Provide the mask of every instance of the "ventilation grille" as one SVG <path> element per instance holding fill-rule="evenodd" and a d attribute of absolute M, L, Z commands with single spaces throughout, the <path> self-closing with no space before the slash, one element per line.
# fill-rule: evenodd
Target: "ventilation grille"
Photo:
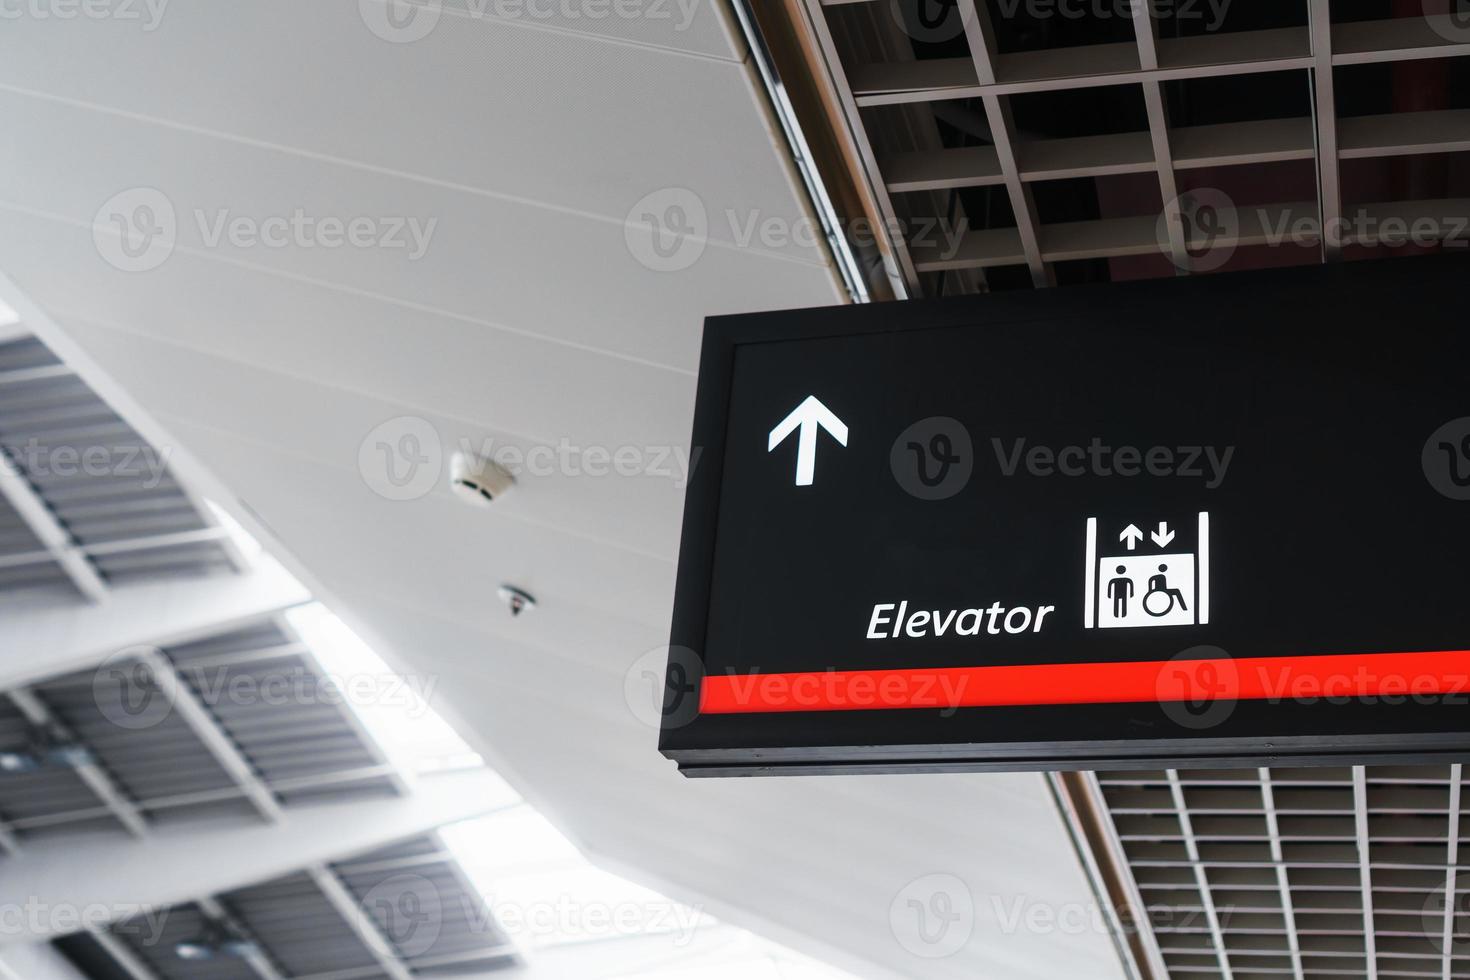
<path fill-rule="evenodd" d="M 1190 980 L 1294 977 L 1315 980 L 1470 977 L 1470 864 L 1461 855 L 1463 767 L 1449 766 L 1110 773 L 1094 777 L 1151 925 L 1158 956 L 1169 977 Z"/>
<path fill-rule="evenodd" d="M 228 632 L 162 650 L 156 663 L 170 665 L 176 679 L 164 686 L 134 658 L 117 658 L 97 670 L 76 672 L 32 685 L 23 692 L 90 755 L 94 773 L 62 766 L 0 776 L 0 842 L 22 850 L 32 840 L 108 828 L 122 831 L 132 810 L 144 824 L 159 825 L 216 817 L 259 818 L 259 809 L 239 773 L 283 806 L 349 802 L 401 794 L 400 773 L 357 721 L 344 693 L 349 680 L 331 678 L 284 622 L 274 616 Z M 0 750 L 26 750 L 35 728 L 14 701 L 15 692 L 0 692 Z M 190 715 L 180 698 L 190 698 L 203 709 Z"/>
<path fill-rule="evenodd" d="M 925 295 L 1319 262 L 1324 258 L 1411 254 L 1466 242 L 1470 194 L 1470 18 L 1404 13 L 1405 4 L 1379 0 L 1311 0 L 1219 5 L 1154 2 L 1152 16 L 1125 0 L 804 0 L 885 223 L 896 230 L 894 256 L 912 292 Z"/>
<path fill-rule="evenodd" d="M 179 484 L 168 466 L 170 448 L 151 445 L 35 337 L 0 343 L 0 463 L 18 476 L 5 493 L 22 493 L 51 531 L 53 540 L 43 540 L 18 506 L 0 493 L 0 591 L 43 590 L 75 595 L 78 588 L 97 599 L 106 588 L 145 583 L 164 578 L 191 577 L 231 572 L 239 567 L 224 529 Z"/>
<path fill-rule="evenodd" d="M 405 841 L 381 851 L 314 868 L 112 926 L 105 935 L 112 947 L 111 963 L 127 957 L 141 963 L 159 980 L 255 980 L 265 976 L 288 980 L 392 980 L 409 976 L 459 978 L 487 975 L 517 965 L 520 957 L 486 904 L 435 833 Z M 188 962 L 176 956 L 175 946 L 201 935 L 222 919 L 255 946 L 258 957 L 254 964 L 230 957 Z M 94 948 L 88 975 L 105 975 L 107 958 L 99 966 Z M 71 936 L 58 942 L 64 950 L 77 942 Z"/>

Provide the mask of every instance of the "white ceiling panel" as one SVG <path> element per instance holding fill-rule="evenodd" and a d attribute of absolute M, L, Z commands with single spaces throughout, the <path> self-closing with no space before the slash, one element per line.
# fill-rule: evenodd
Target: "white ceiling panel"
<path fill-rule="evenodd" d="M 713 0 L 681 0 L 695 9 L 694 21 L 675 37 L 712 50 L 713 57 L 598 42 L 593 38 L 535 28 L 531 19 L 464 19 L 448 11 L 430 36 L 410 44 L 387 43 L 368 30 L 354 1 L 304 4 L 290 0 L 256 0 L 247 6 L 170 3 L 156 31 L 126 20 L 9 18 L 0 42 L 0 83 L 154 119 L 474 188 L 528 197 L 619 219 L 646 190 L 698 177 L 718 196 L 718 187 L 760 186 L 770 203 L 796 204 L 778 160 L 763 151 L 760 118 L 740 79 L 741 70 Z M 638 0 L 641 11 L 669 10 L 669 19 L 646 16 L 621 23 L 675 26 L 684 19 L 677 0 Z M 575 6 L 599 0 L 484 0 L 492 2 Z M 54 73 L 56 55 L 64 52 L 69 69 L 63 78 Z M 627 197 L 622 211 L 607 211 L 606 203 Z M 704 83 L 713 75 L 730 80 L 717 88 Z"/>
<path fill-rule="evenodd" d="M 523 201 L 474 194 L 160 127 L 146 127 L 114 115 L 63 106 L 6 92 L 0 95 L 0 116 L 16 129 L 0 150 L 0 207 L 71 223 L 90 243 L 92 221 L 114 195 L 139 187 L 156 189 L 166 195 L 176 215 L 177 245 L 164 266 L 180 253 L 192 253 L 441 312 L 527 329 L 538 326 L 555 339 L 679 366 L 690 365 L 703 315 L 748 309 L 754 285 L 764 306 L 800 306 L 832 301 L 833 289 L 814 249 L 791 245 L 783 256 L 712 240 L 696 262 L 678 273 L 655 271 L 639 263 L 628 248 L 622 219 L 596 219 Z M 416 220 L 425 231 L 434 223 L 421 257 L 412 258 L 414 248 L 307 247 L 287 236 L 285 246 L 243 245 L 218 232 L 221 219 L 260 222 L 300 211 L 311 218 Z M 647 314 L 651 296 L 672 301 L 674 315 L 652 328 Z M 128 145 L 126 154 L 96 154 L 97 146 Z M 95 248 L 91 264 L 110 269 Z M 67 159 L 64 172 L 46 161 Z"/>
<path fill-rule="evenodd" d="M 686 369 L 666 368 L 603 355 L 538 335 L 414 308 L 181 253 L 145 277 L 92 267 L 95 254 L 89 237 L 69 226 L 12 211 L 5 222 L 15 233 L 0 242 L 17 241 L 1 265 L 15 275 L 53 263 L 48 274 L 30 276 L 39 289 L 33 296 L 56 315 L 110 326 L 292 377 L 371 395 L 390 390 L 407 405 L 429 405 L 452 418 L 492 422 L 507 432 L 544 439 L 575 431 L 582 438 L 614 446 L 634 434 L 650 440 L 687 441 L 695 388 L 693 350 Z M 552 379 L 525 367 L 555 356 L 559 370 Z M 697 347 L 698 327 L 689 330 L 689 346 Z M 172 297 L 169 304 L 156 303 L 160 290 Z"/>

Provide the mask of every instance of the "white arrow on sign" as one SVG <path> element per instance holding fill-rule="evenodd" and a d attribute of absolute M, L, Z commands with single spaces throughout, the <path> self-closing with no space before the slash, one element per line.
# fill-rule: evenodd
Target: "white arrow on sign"
<path fill-rule="evenodd" d="M 818 426 L 824 429 L 844 448 L 848 440 L 848 427 L 836 415 L 814 396 L 809 396 L 768 434 L 768 452 L 772 451 L 795 431 L 799 429 L 799 433 L 795 486 L 813 485 L 817 435 Z"/>
<path fill-rule="evenodd" d="M 1136 525 L 1130 524 L 1120 535 L 1119 540 L 1126 542 L 1127 549 L 1130 551 L 1135 550 L 1137 543 L 1142 540 L 1144 534 Z"/>
<path fill-rule="evenodd" d="M 1160 521 L 1157 531 L 1152 532 L 1150 536 L 1156 545 L 1163 547 L 1167 546 L 1175 537 L 1175 532 L 1169 530 L 1166 522 Z"/>

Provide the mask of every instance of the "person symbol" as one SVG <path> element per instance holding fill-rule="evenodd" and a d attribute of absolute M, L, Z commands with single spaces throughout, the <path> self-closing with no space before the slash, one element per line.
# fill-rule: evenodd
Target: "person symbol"
<path fill-rule="evenodd" d="M 1135 590 L 1132 580 L 1126 574 L 1126 567 L 1119 564 L 1116 568 L 1118 576 L 1109 581 L 1107 592 L 1108 597 L 1113 600 L 1113 617 L 1118 620 L 1126 619 L 1128 601 L 1133 595 Z"/>
<path fill-rule="evenodd" d="M 1151 576 L 1148 581 L 1148 589 L 1143 599 L 1143 607 L 1148 614 L 1157 618 L 1164 616 L 1171 612 L 1177 602 L 1181 610 L 1188 611 L 1182 592 L 1177 588 L 1168 588 L 1166 573 L 1168 568 L 1167 564 L 1159 564 L 1158 574 Z M 1167 603 L 1160 611 L 1155 611 L 1158 605 L 1163 599 L 1167 599 Z M 1156 597 L 1162 597 L 1157 601 L 1153 601 Z"/>

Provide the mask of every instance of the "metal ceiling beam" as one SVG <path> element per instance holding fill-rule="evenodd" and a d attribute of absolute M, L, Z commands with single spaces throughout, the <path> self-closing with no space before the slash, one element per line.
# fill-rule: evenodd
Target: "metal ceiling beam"
<path fill-rule="evenodd" d="M 458 966 L 518 955 L 521 951 L 510 942 L 497 946 L 485 947 L 480 949 L 466 950 L 435 956 L 421 958 L 415 961 L 415 968 L 424 971 L 434 971 L 435 976 L 445 976 L 448 980 L 447 975 L 439 972 L 447 967 Z M 478 972 L 467 976 L 478 976 Z"/>
<path fill-rule="evenodd" d="M 177 822 L 164 832 L 134 841 L 97 835 L 28 841 L 22 854 L 6 859 L 0 877 L 0 906 L 40 902 L 82 907 L 131 908 L 166 908 L 195 901 L 200 894 L 224 894 L 299 872 L 303 867 L 372 853 L 397 842 L 431 832 L 438 827 L 485 815 L 507 804 L 509 791 L 492 772 L 478 770 L 441 774 L 422 781 L 411 796 L 367 799 L 353 802 L 305 802 L 292 806 L 287 820 L 280 823 L 224 821 Z M 7 941 L 43 941 L 56 937 L 56 924 L 44 918 L 17 924 Z"/>
<path fill-rule="evenodd" d="M 202 543 L 225 542 L 229 540 L 228 531 L 216 525 L 199 529 L 120 539 L 79 546 L 87 555 L 94 556 L 118 554 L 150 549 Z"/>
<path fill-rule="evenodd" d="M 235 650 L 210 655 L 193 657 L 185 664 L 179 666 L 181 672 L 202 670 L 226 666 L 238 666 L 289 657 L 311 656 L 311 650 L 303 642 L 293 641 L 287 643 L 255 648 Z"/>
<path fill-rule="evenodd" d="M 413 974 L 399 957 L 389 941 L 375 925 L 368 921 L 368 913 L 331 870 L 327 866 L 318 864 L 309 868 L 307 873 L 340 916 L 369 951 L 390 980 L 413 980 Z"/>
<path fill-rule="evenodd" d="M 1377 980 L 1378 976 L 1374 906 L 1371 869 L 1366 772 L 1365 766 L 1352 766 L 1352 773 L 1356 842 L 1359 855 L 1366 976 L 1370 980 Z"/>
<path fill-rule="evenodd" d="M 147 825 L 139 810 L 98 764 L 91 763 L 78 766 L 73 770 L 81 781 L 95 794 L 108 811 L 134 836 L 145 837 L 148 833 Z M 76 739 L 67 726 L 29 689 L 19 688 L 8 692 L 9 699 L 33 726 L 58 732 L 68 739 Z"/>
<path fill-rule="evenodd" d="M 260 561 L 248 574 L 145 583 L 116 591 L 105 604 L 58 606 L 11 612 L 0 618 L 0 688 L 24 685 L 71 672 L 93 668 L 120 650 L 136 646 L 173 646 L 240 628 L 277 612 L 312 600 L 309 592 L 275 561 Z"/>
<path fill-rule="evenodd" d="M 1221 976 L 1225 980 L 1233 980 L 1233 974 L 1218 912 L 1214 900 L 1206 868 L 1202 861 L 1189 810 L 1177 770 L 1169 769 L 1166 774 L 1189 861 L 1193 868 L 1197 886 L 1214 945 Z"/>
<path fill-rule="evenodd" d="M 230 541 L 228 533 L 218 526 L 207 528 L 163 534 L 121 539 L 91 544 L 75 544 L 75 549 L 88 558 L 191 544 L 216 542 L 226 546 Z M 0 556 L 0 568 L 13 567 L 56 561 L 54 554 L 49 551 L 35 551 L 10 555 Z"/>
<path fill-rule="evenodd" d="M 1294 980 L 1304 980 L 1304 969 L 1288 872 L 1286 866 L 1270 768 L 1260 766 L 1258 773 L 1260 778 L 1263 804 L 1270 842 L 1272 858 L 1276 866 L 1276 876 L 1282 904 L 1282 912 L 1292 964 Z"/>
<path fill-rule="evenodd" d="M 178 673 L 173 664 L 163 653 L 155 648 L 141 654 L 139 658 L 157 677 L 171 677 L 173 682 L 160 685 L 162 689 L 170 698 L 173 708 L 266 820 L 277 823 L 282 817 L 281 806 L 274 793 L 259 776 L 253 766 L 215 716 Z"/>
<path fill-rule="evenodd" d="M 811 58 L 825 69 L 832 83 L 831 98 L 837 104 L 829 110 L 840 124 L 833 127 L 851 141 L 851 152 L 861 161 L 854 174 L 860 179 L 867 177 L 865 185 L 858 188 L 859 197 L 872 200 L 872 206 L 878 213 L 869 217 L 874 226 L 874 236 L 886 273 L 897 273 L 903 284 L 911 286 L 917 279 L 917 273 L 902 226 L 891 197 L 873 177 L 878 174 L 877 155 L 869 137 L 836 45 L 831 27 L 818 1 L 812 0 L 811 4 L 797 3 L 802 12 L 792 28 L 799 38 L 805 38 L 809 30 L 812 43 Z"/>
<path fill-rule="evenodd" d="M 28 481 L 8 452 L 0 448 L 0 496 L 5 498 L 79 590 L 91 602 L 101 602 L 109 595 L 109 588 L 67 529 L 62 526 L 45 502 Z"/>
<path fill-rule="evenodd" d="M 1189 268 L 1189 257 L 1186 247 L 1166 111 L 1161 82 L 1150 78 L 1142 83 L 1151 144 L 1160 187 L 1162 207 L 1168 248 L 1177 274 L 1184 274 Z M 1159 67 L 1155 17 L 1151 0 L 1132 0 L 1132 11 L 1140 68 L 1153 71 Z"/>
<path fill-rule="evenodd" d="M 453 855 L 446 850 L 434 850 L 426 853 L 372 861 L 351 861 L 335 862 L 335 867 L 354 874 L 371 872 L 394 871 L 421 867 L 431 864 L 453 864 L 456 860 Z"/>
<path fill-rule="evenodd" d="M 73 372 L 65 364 L 55 364 L 26 368 L 20 368 L 0 371 L 0 386 L 71 376 Z M 5 342 L 4 328 L 0 326 L 0 344 Z"/>
<path fill-rule="evenodd" d="M 971 72 L 962 80 L 956 70 L 954 79 L 939 85 L 912 87 L 904 85 L 871 84 L 870 76 L 858 75 L 853 97 L 859 107 L 980 98 L 985 95 L 999 95 L 1131 85 L 1144 81 L 1162 82 L 1194 78 L 1211 78 L 1245 74 L 1275 73 L 1310 68 L 1315 63 L 1304 47 L 1303 54 L 1282 57 L 1142 70 L 1131 68 L 1113 71 L 1105 66 L 1078 74 L 1023 79 L 1015 81 L 976 82 Z M 1070 48 L 1072 62 L 1081 64 L 1117 45 L 1089 44 Z M 945 71 L 943 62 L 928 62 L 927 69 Z M 1249 43 L 1249 37 L 1239 37 L 1240 42 Z"/>
<path fill-rule="evenodd" d="M 382 970 L 377 966 L 364 966 L 308 974 L 295 977 L 292 980 L 364 980 L 369 977 L 373 980 L 379 980 L 382 976 Z M 446 978 L 446 980 L 455 980 L 455 978 Z"/>
<path fill-rule="evenodd" d="M 1445 893 L 1445 905 L 1442 935 L 1442 980 L 1451 980 L 1453 969 L 1453 958 L 1455 919 L 1458 908 L 1456 885 L 1459 874 L 1458 865 L 1458 843 L 1460 834 L 1461 804 L 1461 783 L 1463 776 L 1463 764 L 1456 763 L 1450 766 Z"/>
<path fill-rule="evenodd" d="M 393 777 L 401 772 L 390 763 L 298 777 L 291 777 L 269 781 L 267 785 L 275 793 L 321 789 Z M 244 798 L 244 791 L 238 785 L 226 788 L 142 799 L 135 802 L 139 810 L 152 813 L 165 810 Z M 108 814 L 107 808 L 99 806 L 15 819 L 10 821 L 0 821 L 0 832 L 58 826 L 67 823 L 93 819 Z"/>
<path fill-rule="evenodd" d="M 1016 131 L 1009 103 L 991 92 L 985 92 L 982 99 L 993 144 L 1012 208 L 1023 253 L 1034 285 L 1040 288 L 1053 283 L 1052 273 L 1042 259 L 1037 212 L 1031 187 L 1022 181 L 1016 153 Z M 975 70 L 982 83 L 991 84 L 996 80 L 994 41 L 987 6 L 974 0 L 958 0 L 960 15 L 965 28 L 965 36 Z"/>
<path fill-rule="evenodd" d="M 210 896 L 205 896 L 196 900 L 196 905 L 211 919 L 228 927 L 234 934 L 242 936 L 250 935 L 224 906 L 216 899 Z M 262 980 L 286 980 L 285 975 L 278 970 L 261 949 L 257 948 L 241 957 L 248 967 Z"/>
<path fill-rule="evenodd" d="M 121 969 L 133 980 L 160 980 L 159 976 L 123 942 L 106 929 L 98 927 L 89 929 L 88 933 L 106 952 Z"/>
<path fill-rule="evenodd" d="M 1140 980 L 1166 980 L 1168 975 L 1149 908 L 1130 866 L 1114 820 L 1095 772 L 1052 773 L 1050 779 L 1085 866 L 1094 880 L 1101 899 L 1112 911 L 1110 918 L 1117 921 L 1118 941 L 1126 971 Z M 1123 910 L 1129 913 L 1126 923 L 1118 916 Z"/>
<path fill-rule="evenodd" d="M 1309 0 L 1309 26 L 1314 64 L 1312 69 L 1313 109 L 1323 257 L 1329 261 L 1339 259 L 1341 252 L 1342 207 L 1338 156 L 1337 116 L 1332 55 L 1332 33 L 1329 0 Z"/>

